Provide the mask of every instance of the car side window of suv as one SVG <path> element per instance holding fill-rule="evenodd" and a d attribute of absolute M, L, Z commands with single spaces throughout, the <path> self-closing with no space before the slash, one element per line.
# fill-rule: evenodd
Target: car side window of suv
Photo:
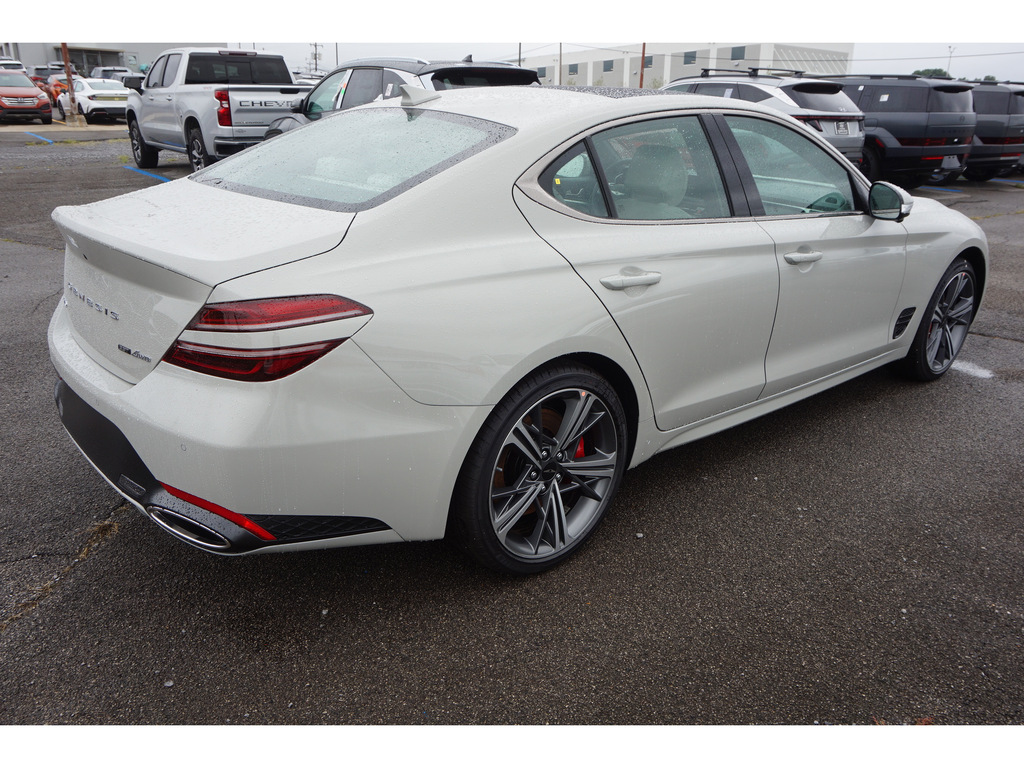
<path fill-rule="evenodd" d="M 725 120 L 741 150 L 767 215 L 788 215 L 814 213 L 841 213 L 854 211 L 855 199 L 852 183 L 847 170 L 824 150 L 811 140 L 794 130 L 773 121 L 727 114 Z"/>
<path fill-rule="evenodd" d="M 607 205 L 592 160 L 584 142 L 580 142 L 557 158 L 540 176 L 539 181 L 542 188 L 556 200 L 572 209 L 594 217 L 605 218 L 609 216 Z"/>
<path fill-rule="evenodd" d="M 309 95 L 305 110 L 307 114 L 314 114 L 331 111 L 337 109 L 337 102 L 342 86 L 351 70 L 341 70 L 330 75 L 316 85 Z"/>
<path fill-rule="evenodd" d="M 345 109 L 371 102 L 382 95 L 382 71 L 378 68 L 365 68 L 363 69 L 354 69 L 346 85 L 344 96 L 340 107 Z"/>

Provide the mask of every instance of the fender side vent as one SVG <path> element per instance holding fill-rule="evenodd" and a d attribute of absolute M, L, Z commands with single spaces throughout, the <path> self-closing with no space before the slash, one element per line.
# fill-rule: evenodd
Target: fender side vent
<path fill-rule="evenodd" d="M 894 327 L 893 335 L 893 339 L 899 338 L 905 331 L 916 310 L 916 307 L 911 307 L 903 310 L 898 317 Z"/>

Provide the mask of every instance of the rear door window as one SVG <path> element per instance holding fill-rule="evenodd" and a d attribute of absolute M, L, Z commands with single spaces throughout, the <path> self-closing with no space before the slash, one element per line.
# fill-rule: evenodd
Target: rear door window
<path fill-rule="evenodd" d="M 169 87 L 174 81 L 182 56 L 181 54 L 172 54 L 168 56 L 167 61 L 161 81 L 161 87 Z"/>
<path fill-rule="evenodd" d="M 914 112 L 925 111 L 927 103 L 927 96 L 929 89 L 923 87 L 905 86 L 894 86 L 878 85 L 872 92 L 867 104 L 861 101 L 861 108 L 866 112 Z"/>

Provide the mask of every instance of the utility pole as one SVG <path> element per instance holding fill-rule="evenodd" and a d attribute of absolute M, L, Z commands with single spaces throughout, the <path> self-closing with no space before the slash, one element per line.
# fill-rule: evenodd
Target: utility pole
<path fill-rule="evenodd" d="M 562 77 L 563 55 L 563 50 L 562 43 L 559 43 L 558 75 L 558 86 L 562 85 Z"/>
<path fill-rule="evenodd" d="M 646 59 L 646 43 L 642 43 L 641 62 L 640 69 L 639 88 L 642 89 L 644 81 L 644 70 Z"/>
<path fill-rule="evenodd" d="M 311 45 L 313 49 L 313 67 L 314 71 L 319 71 L 319 58 L 320 60 L 319 47 L 323 44 L 316 43 L 312 43 Z"/>
<path fill-rule="evenodd" d="M 65 124 L 77 128 L 83 127 L 84 122 L 81 115 L 78 114 L 77 101 L 74 91 L 74 82 L 71 67 L 68 47 L 66 43 L 61 43 L 61 48 L 69 98 L 69 109 L 65 117 Z"/>

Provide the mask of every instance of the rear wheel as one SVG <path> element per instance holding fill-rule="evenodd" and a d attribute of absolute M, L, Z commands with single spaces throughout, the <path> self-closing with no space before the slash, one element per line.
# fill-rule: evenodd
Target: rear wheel
<path fill-rule="evenodd" d="M 193 172 L 201 170 L 211 164 L 211 159 L 206 150 L 201 131 L 198 127 L 193 127 L 188 131 L 187 149 L 189 159 Z"/>
<path fill-rule="evenodd" d="M 613 388 L 592 370 L 577 366 L 563 366 L 535 373 L 523 380 L 495 408 L 472 445 L 461 472 L 452 507 L 452 533 L 479 562 L 496 571 L 520 575 L 541 572 L 565 560 L 585 542 L 602 520 L 620 483 L 627 464 L 627 426 L 624 411 Z"/>
<path fill-rule="evenodd" d="M 872 182 L 881 180 L 881 158 L 878 150 L 874 147 L 864 146 L 861 169 L 865 176 Z"/>
<path fill-rule="evenodd" d="M 985 182 L 990 180 L 996 176 L 998 172 L 986 170 L 982 171 L 969 169 L 969 170 L 964 171 L 963 176 L 970 181 L 979 182 Z"/>
<path fill-rule="evenodd" d="M 150 146 L 143 140 L 140 129 L 137 122 L 134 118 L 129 118 L 128 130 L 132 149 L 133 157 L 137 167 L 144 169 L 157 167 L 159 158 L 158 151 Z"/>
<path fill-rule="evenodd" d="M 56 107 L 60 120 L 65 121 L 66 119 L 66 114 L 62 103 L 58 100 Z"/>
<path fill-rule="evenodd" d="M 958 258 L 949 267 L 938 284 L 926 310 L 907 357 L 904 362 L 906 372 L 913 378 L 922 381 L 931 381 L 943 375 L 953 363 L 965 340 L 974 317 L 976 306 L 976 279 L 973 267 L 964 258 Z"/>

